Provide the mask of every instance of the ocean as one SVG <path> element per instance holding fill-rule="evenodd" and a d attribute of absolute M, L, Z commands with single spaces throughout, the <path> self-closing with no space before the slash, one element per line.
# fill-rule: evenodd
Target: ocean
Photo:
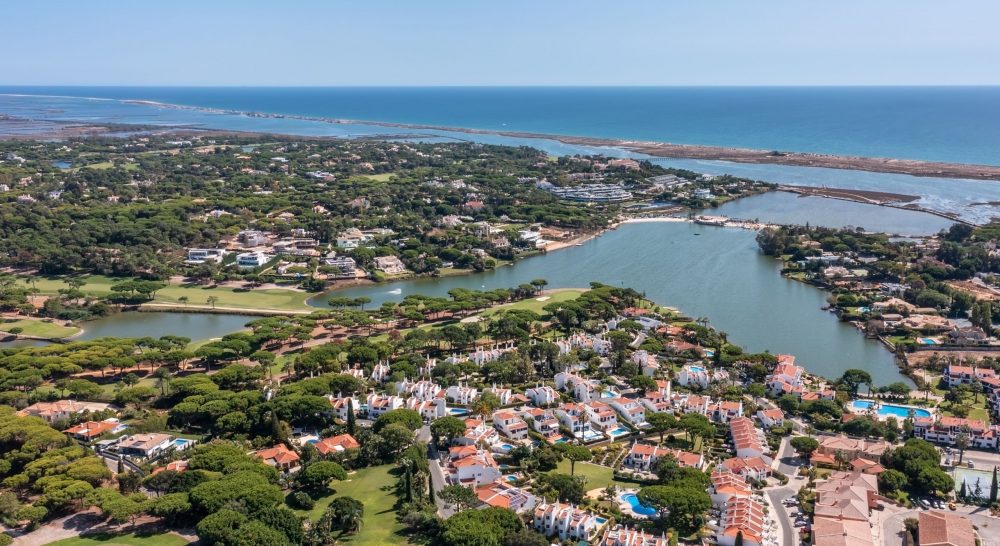
<path fill-rule="evenodd" d="M 1000 165 L 1000 87 L 567 87 L 298 88 L 122 87 L 7 87 L 0 87 L 0 93 L 149 100 L 165 103 L 223 109 L 360 120 L 438 125 L 456 127 L 779 150 Z"/>
<path fill-rule="evenodd" d="M 431 140 L 462 140 L 493 144 L 533 146 L 553 155 L 594 154 L 643 158 L 642 154 L 618 149 L 568 144 L 548 139 L 379 126 L 362 123 L 368 121 L 693 144 L 1000 165 L 1000 87 L 856 87 L 744 88 L 734 87 L 608 88 L 519 88 L 515 87 L 409 88 L 0 87 L 0 114 L 43 120 L 182 126 L 313 136 L 424 136 Z M 921 196 L 914 204 L 980 224 L 1000 216 L 1000 182 L 926 177 L 834 169 L 665 158 L 647 158 L 659 164 L 713 174 L 727 173 L 771 182 L 871 190 Z M 316 118 L 306 119 L 248 116 L 246 111 Z M 357 120 L 361 123 L 330 123 L 317 118 Z M 129 102 L 135 100 L 154 101 L 163 105 Z M 162 105 L 192 106 L 183 110 Z"/>

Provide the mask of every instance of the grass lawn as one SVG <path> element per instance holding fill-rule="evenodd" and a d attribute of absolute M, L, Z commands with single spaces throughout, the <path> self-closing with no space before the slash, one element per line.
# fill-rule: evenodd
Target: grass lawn
<path fill-rule="evenodd" d="M 371 175 L 366 175 L 365 178 L 377 182 L 388 182 L 396 174 L 392 173 L 383 173 L 379 174 Z"/>
<path fill-rule="evenodd" d="M 582 289 L 559 289 L 543 296 L 530 298 L 509 304 L 501 305 L 483 312 L 485 317 L 503 310 L 529 310 L 542 315 L 546 314 L 543 308 L 552 303 L 559 303 L 574 299 L 588 290 Z M 539 298 L 548 298 L 543 301 L 539 301 Z"/>
<path fill-rule="evenodd" d="M 285 289 L 262 289 L 246 290 L 223 287 L 210 288 L 202 285 L 188 284 L 171 284 L 157 293 L 153 303 L 182 304 L 180 297 L 188 298 L 187 307 L 208 307 L 207 298 L 211 296 L 218 298 L 215 305 L 219 307 L 231 307 L 236 308 L 310 311 L 314 310 L 304 302 L 312 295 L 305 292 Z M 111 287 L 116 279 L 98 275 L 81 277 L 87 282 L 81 289 L 85 294 L 99 297 L 111 294 Z M 68 287 L 61 277 L 34 277 L 34 285 L 42 294 L 53 295 Z M 22 281 L 25 286 L 32 286 L 28 281 Z"/>
<path fill-rule="evenodd" d="M 362 502 L 364 506 L 364 518 L 361 530 L 355 535 L 345 535 L 338 538 L 337 543 L 358 546 L 372 546 L 398 544 L 406 544 L 408 540 L 396 534 L 402 527 L 396 520 L 394 505 L 396 498 L 393 492 L 397 478 L 389 473 L 394 465 L 385 465 L 362 469 L 348 476 L 348 481 L 332 483 L 335 494 L 317 500 L 314 508 L 309 511 L 298 511 L 303 515 L 307 515 L 311 520 L 316 521 L 333 500 L 339 496 L 350 496 Z"/>
<path fill-rule="evenodd" d="M 613 469 L 595 464 L 584 462 L 578 462 L 575 466 L 575 475 L 584 476 L 587 480 L 585 486 L 585 490 L 590 490 L 600 488 L 602 489 L 613 483 L 625 487 L 636 487 L 635 483 L 620 482 L 613 479 Z M 558 473 L 570 474 L 571 466 L 569 459 L 563 459 L 553 472 Z"/>
<path fill-rule="evenodd" d="M 122 535 L 97 534 L 70 538 L 50 543 L 50 546 L 88 546 L 95 545 L 112 546 L 116 545 L 129 546 L 182 546 L 189 543 L 179 535 L 165 534 L 145 535 L 128 534 Z"/>
<path fill-rule="evenodd" d="M 116 164 L 111 161 L 105 161 L 87 165 L 70 170 L 79 170 L 79 168 L 83 168 L 99 170 L 107 170 L 115 167 L 116 166 L 121 167 L 128 171 L 135 171 L 139 169 L 138 164 L 130 162 L 123 161 Z"/>
<path fill-rule="evenodd" d="M 21 334 L 45 338 L 62 338 L 74 335 L 80 331 L 80 328 L 63 326 L 55 323 L 42 321 L 43 320 L 24 319 L 11 322 L 4 322 L 0 323 L 0 331 L 8 332 L 14 328 L 21 328 Z"/>

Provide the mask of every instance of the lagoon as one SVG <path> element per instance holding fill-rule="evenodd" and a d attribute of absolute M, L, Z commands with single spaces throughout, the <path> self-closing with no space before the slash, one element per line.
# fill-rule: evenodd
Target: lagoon
<path fill-rule="evenodd" d="M 246 323 L 259 317 L 253 316 L 197 313 L 149 312 L 126 312 L 115 314 L 95 320 L 78 323 L 85 330 L 75 339 L 88 340 L 109 337 L 136 337 L 173 335 L 187 337 L 193 340 L 200 340 L 217 338 L 243 329 Z"/>
<path fill-rule="evenodd" d="M 838 377 L 848 368 L 863 368 L 871 373 L 877 386 L 907 380 L 899 371 L 890 352 L 832 314 L 821 311 L 826 295 L 819 289 L 780 277 L 778 262 L 759 253 L 753 231 L 704 226 L 683 222 L 629 223 L 580 245 L 523 261 L 482 274 L 454 277 L 428 278 L 335 290 L 337 296 L 372 298 L 373 307 L 387 301 L 400 301 L 411 293 L 445 297 L 452 288 L 487 289 L 516 286 L 537 278 L 547 279 L 550 288 L 587 287 L 591 281 L 634 288 L 660 304 L 674 306 L 692 317 L 707 316 L 715 327 L 728 332 L 730 341 L 750 350 L 794 354 L 808 371 L 829 377 Z M 324 306 L 331 292 L 310 299 L 312 305 Z"/>
<path fill-rule="evenodd" d="M 868 231 L 910 236 L 932 235 L 949 228 L 955 222 L 929 213 L 812 196 L 802 196 L 788 192 L 775 191 L 727 202 L 719 207 L 704 211 L 705 214 L 726 216 L 734 219 L 757 220 L 765 223 L 807 225 L 835 228 L 863 228 Z"/>

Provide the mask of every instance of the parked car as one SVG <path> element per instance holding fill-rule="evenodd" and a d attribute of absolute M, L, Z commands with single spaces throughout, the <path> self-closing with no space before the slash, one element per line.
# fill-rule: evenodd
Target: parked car
<path fill-rule="evenodd" d="M 967 467 L 970 468 L 974 468 L 975 466 L 973 461 L 969 460 L 968 462 L 967 460 Z"/>

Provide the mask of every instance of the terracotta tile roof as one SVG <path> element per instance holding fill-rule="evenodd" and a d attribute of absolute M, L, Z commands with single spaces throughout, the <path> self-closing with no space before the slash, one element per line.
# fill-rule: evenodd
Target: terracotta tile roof
<path fill-rule="evenodd" d="M 975 546 L 975 533 L 971 522 L 967 519 L 956 514 L 937 511 L 919 512 L 919 546 Z"/>
<path fill-rule="evenodd" d="M 257 451 L 254 455 L 266 462 L 272 462 L 277 465 L 284 466 L 299 461 L 299 455 L 282 444 L 279 444 L 273 447 Z"/>
<path fill-rule="evenodd" d="M 66 429 L 62 432 L 80 437 L 84 437 L 88 439 L 92 439 L 109 432 L 120 426 L 120 423 L 116 421 L 102 421 L 98 422 L 92 421 L 88 421 Z"/>
<path fill-rule="evenodd" d="M 321 440 L 315 444 L 317 451 L 324 455 L 335 452 L 343 451 L 349 449 L 355 449 L 360 448 L 360 444 L 354 437 L 349 434 L 344 434 L 336 436 L 330 437 Z"/>

